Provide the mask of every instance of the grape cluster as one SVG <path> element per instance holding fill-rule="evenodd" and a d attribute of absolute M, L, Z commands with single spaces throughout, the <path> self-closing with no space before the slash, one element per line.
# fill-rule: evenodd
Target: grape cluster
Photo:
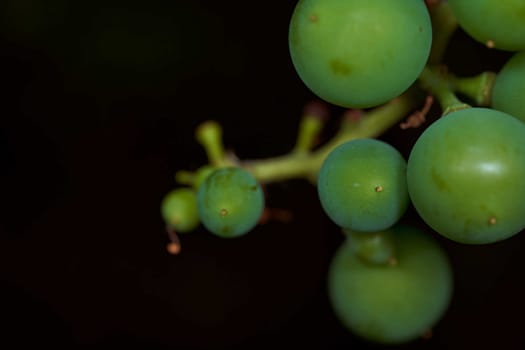
<path fill-rule="evenodd" d="M 525 178 L 525 125 L 518 119 L 525 119 L 525 104 L 522 98 L 525 85 L 525 52 L 517 52 L 501 70 L 494 82 L 492 107 L 442 106 L 447 114 L 424 130 L 415 144 L 406 163 L 394 148 L 377 140 L 353 140 L 336 148 L 326 159 L 319 172 L 318 187 L 320 200 L 328 216 L 341 227 L 358 231 L 375 231 L 387 229 L 397 222 L 403 214 L 409 198 L 422 219 L 437 232 L 457 242 L 479 244 L 495 242 L 510 237 L 525 228 L 525 206 L 521 200 L 525 192 L 525 185 L 520 179 Z M 429 44 L 432 40 L 430 14 L 423 1 L 353 0 L 300 0 L 293 13 L 290 24 L 289 43 L 292 60 L 300 78 L 319 97 L 344 107 L 376 106 L 399 95 L 408 89 L 420 75 L 430 56 Z M 513 50 L 525 49 L 525 22 L 521 14 L 525 13 L 525 2 L 512 0 L 504 1 L 488 0 L 476 2 L 476 12 L 471 1 L 449 0 L 451 10 L 461 27 L 476 40 L 498 49 Z M 410 47 L 400 51 L 392 58 L 393 47 L 405 48 L 409 41 Z M 334 70 L 334 61 L 343 62 L 348 69 L 342 74 L 342 63 Z M 480 10 L 485 16 L 483 22 L 478 19 Z M 410 67 L 410 72 L 398 65 Z"/>
<path fill-rule="evenodd" d="M 334 256 L 328 272 L 329 297 L 336 315 L 352 332 L 370 341 L 389 344 L 411 341 L 421 336 L 437 323 L 448 307 L 452 294 L 452 271 L 446 254 L 429 233 L 401 222 L 410 204 L 429 229 L 453 241 L 473 245 L 488 244 L 510 238 L 525 228 L 525 46 L 525 0 L 457 0 L 441 1 L 405 0 L 299 0 L 291 16 L 288 35 L 291 59 L 299 77 L 307 88 L 324 101 L 354 111 L 378 110 L 372 123 L 370 114 L 359 121 L 347 121 L 334 142 L 314 153 L 312 145 L 321 124 L 317 107 L 307 111 L 298 143 L 290 155 L 265 162 L 233 163 L 225 158 L 216 124 L 210 123 L 198 136 L 207 149 L 210 162 L 191 175 L 188 182 L 194 187 L 171 191 L 162 202 L 162 216 L 169 227 L 179 232 L 189 232 L 202 223 L 208 231 L 225 238 L 239 237 L 252 230 L 261 219 L 265 205 L 261 181 L 276 181 L 296 176 L 309 179 L 316 185 L 321 206 L 326 214 L 345 234 L 345 240 Z M 458 27 L 490 49 L 514 52 L 498 73 L 488 72 L 472 79 L 449 76 L 439 65 L 448 36 Z M 424 127 L 424 113 L 415 114 L 420 132 L 406 160 L 394 146 L 376 138 L 394 120 L 380 109 L 406 97 L 419 102 L 412 90 L 426 93 L 439 102 L 442 112 L 441 117 Z M 471 98 L 472 105 L 464 103 L 457 97 L 459 92 Z M 391 109 L 392 113 L 404 113 L 404 109 Z"/>
<path fill-rule="evenodd" d="M 424 222 L 438 233 L 454 241 L 471 244 L 487 244 L 509 238 L 525 228 L 525 102 L 525 52 L 517 52 L 500 71 L 492 86 L 493 96 L 489 106 L 472 107 L 462 103 L 450 92 L 435 91 L 445 114 L 425 129 L 414 144 L 407 161 L 390 145 L 375 139 L 351 140 L 335 148 L 322 164 L 317 183 L 320 201 L 328 217 L 347 232 L 348 237 L 334 257 L 329 274 L 330 300 L 339 319 L 353 332 L 369 340 L 384 343 L 405 342 L 416 338 L 438 321 L 448 305 L 452 289 L 451 274 L 446 257 L 428 235 L 398 224 L 410 201 Z M 289 43 L 292 60 L 299 76 L 310 90 L 324 100 L 343 107 L 364 107 L 377 106 L 407 91 L 421 74 L 430 57 L 431 27 L 428 11 L 423 1 L 299 0 L 290 22 Z M 516 0 L 487 0 L 481 1 L 449 0 L 450 9 L 460 27 L 475 39 L 491 48 L 517 51 L 525 49 L 525 2 Z M 394 255 L 396 264 L 388 264 Z"/>

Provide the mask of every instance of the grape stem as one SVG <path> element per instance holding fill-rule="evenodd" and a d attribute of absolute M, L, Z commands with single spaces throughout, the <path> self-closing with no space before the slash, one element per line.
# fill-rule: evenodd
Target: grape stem
<path fill-rule="evenodd" d="M 303 111 L 303 116 L 300 121 L 299 130 L 295 146 L 292 152 L 297 154 L 311 151 L 315 147 L 322 129 L 328 116 L 328 107 L 324 102 L 320 101 L 312 101 L 306 105 Z"/>
<path fill-rule="evenodd" d="M 461 101 L 456 95 L 446 69 L 442 66 L 433 66 L 435 67 L 426 66 L 419 77 L 419 81 L 422 88 L 427 91 L 437 99 L 443 111 L 443 116 L 454 111 L 470 107 L 469 105 Z"/>
<path fill-rule="evenodd" d="M 338 133 L 321 147 L 311 152 L 294 152 L 278 157 L 256 160 L 246 160 L 239 165 L 252 173 L 261 183 L 267 183 L 281 181 L 293 178 L 305 178 L 315 183 L 320 168 L 324 160 L 333 149 L 343 143 L 356 139 L 377 137 L 396 124 L 412 110 L 416 107 L 417 100 L 412 92 L 408 92 L 383 105 L 364 113 L 360 118 L 347 118 L 343 119 Z"/>
<path fill-rule="evenodd" d="M 468 104 L 464 103 L 457 97 L 455 93 L 460 93 L 473 100 L 474 103 L 481 106 L 486 106 L 490 104 L 491 100 L 491 93 L 496 74 L 492 72 L 485 72 L 473 77 L 457 77 L 449 73 L 444 67 L 439 65 L 448 46 L 449 41 L 458 27 L 458 22 L 451 10 L 449 3 L 445 1 L 434 0 L 436 1 L 426 1 L 432 21 L 433 33 L 432 46 L 428 62 L 419 78 L 422 88 L 428 92 L 436 98 L 441 106 L 444 115 L 459 109 L 470 107 Z"/>
<path fill-rule="evenodd" d="M 496 77 L 496 72 L 486 71 L 475 76 L 469 77 L 457 77 L 449 74 L 448 78 L 449 78 L 452 88 L 457 92 L 465 95 L 472 99 L 478 106 L 488 106 L 491 104 L 493 87 Z"/>
<path fill-rule="evenodd" d="M 426 66 L 419 78 L 420 85 L 425 90 L 436 97 L 441 106 L 444 115 L 456 110 L 471 107 L 466 103 L 462 102 L 456 95 L 456 93 L 462 94 L 473 101 L 476 105 L 483 106 L 488 106 L 491 102 L 493 85 L 495 81 L 496 73 L 489 71 L 483 72 L 475 76 L 467 77 L 458 77 L 452 74 L 443 66 Z"/>
<path fill-rule="evenodd" d="M 222 130 L 216 121 L 208 121 L 199 126 L 196 133 L 197 139 L 205 149 L 206 153 L 211 164 L 218 167 L 225 166 L 239 166 L 249 171 L 262 183 L 268 183 L 282 181 L 294 178 L 305 178 L 315 183 L 319 169 L 327 155 L 336 147 L 345 142 L 360 138 L 373 138 L 382 134 L 388 129 L 398 123 L 421 103 L 421 99 L 415 97 L 414 91 L 421 92 L 414 86 L 400 96 L 381 106 L 364 112 L 358 117 L 343 118 L 340 129 L 336 135 L 317 150 L 313 150 L 322 127 L 326 112 L 318 105 L 311 105 L 306 107 L 299 126 L 299 131 L 295 146 L 288 154 L 272 158 L 240 161 L 233 153 L 227 155 L 221 141 Z M 448 112 L 456 108 L 469 107 L 455 96 L 452 87 L 456 87 L 460 91 L 476 91 L 476 82 L 457 79 L 449 79 L 426 66 L 419 79 L 423 89 L 428 91 L 437 98 L 442 107 Z M 447 2 L 441 1 L 432 1 L 428 3 L 433 29 L 433 42 L 430 55 L 429 63 L 435 63 L 440 61 L 451 37 L 458 25 L 456 20 L 451 11 Z M 182 171 L 177 174 L 177 180 L 181 183 L 191 185 L 195 178 L 195 173 Z"/>
<path fill-rule="evenodd" d="M 430 64 L 435 64 L 441 62 L 444 52 L 445 52 L 451 37 L 458 27 L 458 23 L 451 10 L 448 2 L 436 0 L 438 1 L 427 1 L 427 5 L 429 9 L 433 30 L 432 46 L 428 62 Z"/>
<path fill-rule="evenodd" d="M 259 182 L 266 184 L 296 178 L 303 178 L 315 183 L 319 169 L 327 155 L 336 147 L 345 142 L 361 138 L 373 138 L 378 136 L 401 121 L 411 110 L 415 109 L 420 100 L 411 88 L 407 92 L 383 105 L 370 110 L 366 112 L 352 111 L 351 117 L 343 118 L 338 132 L 320 148 L 312 150 L 317 139 L 325 118 L 306 109 L 300 124 L 297 142 L 291 152 L 281 156 L 263 159 L 249 160 L 239 160 L 234 155 L 223 152 L 223 147 L 220 140 L 220 129 L 216 121 L 207 121 L 200 125 L 197 130 L 198 141 L 204 146 L 211 164 L 218 166 L 236 166 L 241 167 L 253 174 Z M 179 171 L 176 176 L 176 180 L 181 184 L 190 185 L 195 181 L 196 172 L 184 171 Z M 359 117 L 355 117 L 356 113 Z"/>
<path fill-rule="evenodd" d="M 210 164 L 216 166 L 222 166 L 233 165 L 231 161 L 226 157 L 222 140 L 222 129 L 219 123 L 212 120 L 210 120 L 203 123 L 196 129 L 195 136 L 197 140 L 203 147 L 207 155 Z"/>

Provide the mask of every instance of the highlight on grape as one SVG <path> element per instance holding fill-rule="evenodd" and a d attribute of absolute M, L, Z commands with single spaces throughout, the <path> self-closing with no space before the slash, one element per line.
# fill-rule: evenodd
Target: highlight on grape
<path fill-rule="evenodd" d="M 171 240 L 168 246 L 170 252 L 179 254 L 183 236 L 201 227 L 214 235 L 232 239 L 248 234 L 261 222 L 268 219 L 264 185 L 294 179 L 304 179 L 316 187 L 319 201 L 326 217 L 344 234 L 345 240 L 334 256 L 328 271 L 328 295 L 335 315 L 350 332 L 370 342 L 384 344 L 407 343 L 425 336 L 440 322 L 453 297 L 453 268 L 446 252 L 430 232 L 460 244 L 485 245 L 508 239 L 525 229 L 525 46 L 525 2 L 518 0 L 427 0 L 298 0 L 290 19 L 289 30 L 282 35 L 288 39 L 290 59 L 304 87 L 318 97 L 318 101 L 307 104 L 299 121 L 296 143 L 288 154 L 260 159 L 242 159 L 224 150 L 221 124 L 216 121 L 207 121 L 197 128 L 195 137 L 207 153 L 208 163 L 195 169 L 178 171 L 175 176 L 177 184 L 163 199 L 160 210 Z M 452 35 L 460 30 L 486 49 L 510 52 L 509 60 L 498 71 L 484 70 L 472 75 L 455 75 L 444 62 Z M 393 126 L 403 130 L 414 128 L 418 135 L 406 160 L 395 145 L 379 138 Z M 318 144 L 330 105 L 346 110 L 340 121 L 339 130 Z M 427 231 L 402 221 L 411 206 Z M 436 118 L 426 118 L 433 103 L 439 114 Z"/>

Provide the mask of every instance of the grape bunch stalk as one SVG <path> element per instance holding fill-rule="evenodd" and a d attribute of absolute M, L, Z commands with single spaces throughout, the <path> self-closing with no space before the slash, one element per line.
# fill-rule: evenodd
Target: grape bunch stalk
<path fill-rule="evenodd" d="M 524 0 L 299 0 L 290 19 L 288 37 L 290 57 L 300 79 L 319 99 L 306 105 L 300 121 L 295 145 L 290 152 L 278 157 L 243 160 L 223 148 L 221 125 L 216 121 L 206 121 L 196 129 L 196 138 L 206 152 L 209 162 L 193 171 L 182 170 L 176 173 L 177 187 L 165 195 L 161 205 L 161 213 L 172 241 L 167 247 L 171 253 L 180 253 L 178 233 L 187 234 L 202 224 L 211 234 L 230 239 L 247 234 L 257 225 L 273 215 L 265 205 L 265 184 L 303 178 L 317 188 L 318 198 L 325 213 L 344 234 L 345 240 L 335 253 L 328 272 L 328 291 L 334 313 L 348 330 L 368 341 L 384 344 L 406 343 L 429 334 L 445 313 L 453 295 L 452 268 L 446 254 L 431 234 L 401 221 L 412 204 L 422 222 L 438 234 L 461 244 L 489 244 L 510 238 L 525 229 L 525 11 Z M 454 75 L 443 62 L 450 38 L 459 29 L 489 49 L 508 52 L 512 55 L 498 72 L 487 70 L 471 76 Z M 378 138 L 396 124 L 402 129 L 421 128 L 406 160 L 395 146 Z M 344 107 L 338 131 L 329 139 L 317 144 L 326 119 L 329 105 Z M 434 102 L 442 115 L 429 123 L 425 117 Z"/>

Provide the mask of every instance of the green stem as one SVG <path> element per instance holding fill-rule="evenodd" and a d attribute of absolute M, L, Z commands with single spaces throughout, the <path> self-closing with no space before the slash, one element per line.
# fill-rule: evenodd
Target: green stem
<path fill-rule="evenodd" d="M 437 4 L 430 7 L 430 14 L 432 23 L 433 31 L 432 46 L 428 62 L 430 64 L 435 64 L 441 62 L 443 56 L 446 50 L 451 37 L 458 27 L 457 21 L 452 12 L 448 3 L 442 1 Z"/>
<path fill-rule="evenodd" d="M 320 148 L 313 152 L 307 153 L 292 153 L 278 157 L 257 160 L 245 161 L 241 162 L 241 166 L 245 168 L 249 171 L 261 182 L 265 183 L 274 182 L 295 178 L 306 178 L 314 182 L 318 172 L 324 160 L 334 148 L 345 142 L 360 138 L 373 138 L 379 136 L 388 129 L 401 121 L 410 111 L 416 107 L 417 100 L 411 92 L 408 92 L 386 104 L 369 111 L 363 115 L 360 119 L 353 121 L 345 121 L 339 132 L 333 138 Z"/>
<path fill-rule="evenodd" d="M 422 88 L 427 91 L 437 99 L 440 104 L 443 111 L 443 116 L 457 110 L 470 107 L 469 105 L 458 99 L 454 92 L 451 84 L 446 72 L 438 67 L 431 68 L 426 66 L 420 76 L 419 80 Z"/>
<path fill-rule="evenodd" d="M 303 115 L 300 122 L 296 143 L 292 153 L 306 153 L 311 151 L 315 146 L 318 140 L 319 135 L 328 117 L 329 112 L 328 107 L 322 100 L 314 100 L 308 103 L 307 103 L 303 110 Z"/>
<path fill-rule="evenodd" d="M 195 173 L 189 171 L 183 170 L 181 170 L 176 172 L 175 177 L 176 182 L 180 184 L 187 185 L 193 185 L 195 176 Z"/>
<path fill-rule="evenodd" d="M 223 166 L 232 165 L 225 155 L 224 147 L 222 140 L 222 129 L 219 123 L 215 121 L 210 120 L 210 121 L 205 122 L 198 127 L 196 131 L 195 136 L 197 140 L 203 147 L 207 155 L 209 161 L 211 165 L 218 166 Z"/>
<path fill-rule="evenodd" d="M 456 92 L 461 93 L 469 97 L 479 106 L 489 106 L 492 98 L 492 90 L 496 76 L 494 72 L 487 71 L 472 77 L 460 77 L 450 76 L 450 82 L 452 87 Z"/>
<path fill-rule="evenodd" d="M 306 153 L 310 151 L 314 146 L 318 136 L 324 124 L 322 119 L 314 116 L 310 116 L 306 115 L 306 116 L 302 118 L 300 123 L 298 137 L 294 148 L 293 153 Z"/>

